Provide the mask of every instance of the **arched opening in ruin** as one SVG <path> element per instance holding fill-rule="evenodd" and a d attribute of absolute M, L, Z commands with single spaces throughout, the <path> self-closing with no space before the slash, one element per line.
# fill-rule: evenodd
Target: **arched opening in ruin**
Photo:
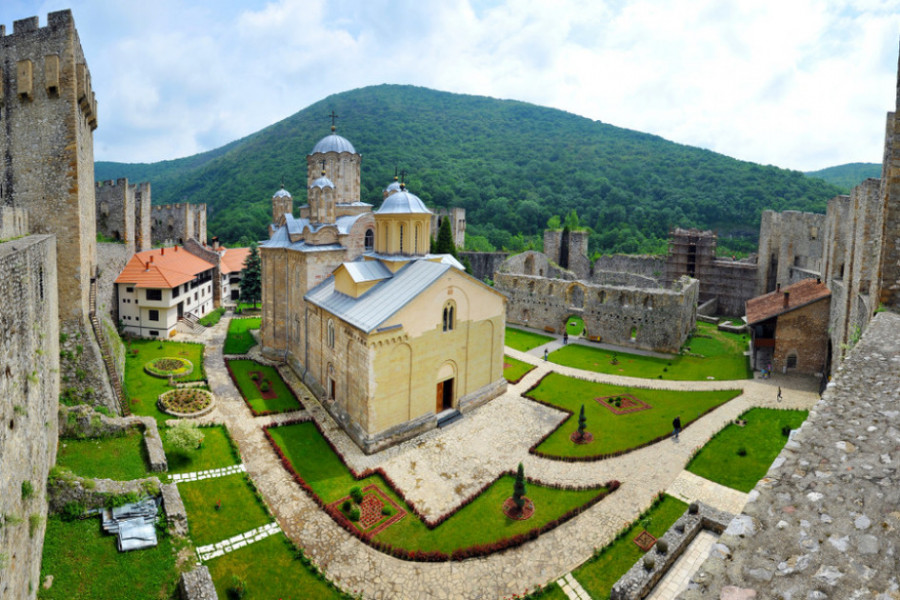
<path fill-rule="evenodd" d="M 569 338 L 578 337 L 584 337 L 588 336 L 582 316 L 579 314 L 571 313 L 565 320 L 563 324 L 562 330 L 566 332 Z"/>
<path fill-rule="evenodd" d="M 567 304 L 571 307 L 581 309 L 584 307 L 584 289 L 581 285 L 574 284 L 567 289 Z"/>
<path fill-rule="evenodd" d="M 524 274 L 529 275 L 534 275 L 534 259 L 533 255 L 528 255 L 525 260 L 524 265 Z"/>
<path fill-rule="evenodd" d="M 630 333 L 630 341 L 632 342 L 636 342 L 636 339 L 638 331 L 638 327 L 636 326 L 632 326 Z"/>

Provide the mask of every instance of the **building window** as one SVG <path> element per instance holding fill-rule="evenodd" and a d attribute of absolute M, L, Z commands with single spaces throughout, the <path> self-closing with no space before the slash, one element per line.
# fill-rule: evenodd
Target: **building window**
<path fill-rule="evenodd" d="M 162 289 L 146 289 L 146 299 L 149 301 L 162 301 Z"/>
<path fill-rule="evenodd" d="M 154 330 L 150 330 L 148 334 L 152 337 L 157 337 L 159 336 L 159 332 Z"/>
<path fill-rule="evenodd" d="M 329 319 L 327 325 L 327 343 L 329 347 L 333 349 L 335 346 L 335 332 L 333 320 Z"/>
<path fill-rule="evenodd" d="M 149 321 L 159 321 L 159 311 L 157 310 L 149 310 L 148 317 Z"/>
<path fill-rule="evenodd" d="M 371 228 L 365 231 L 364 242 L 364 247 L 365 251 L 372 251 L 374 248 L 374 232 Z"/>
<path fill-rule="evenodd" d="M 442 330 L 445 332 L 455 330 L 455 305 L 452 301 L 446 303 L 443 308 L 442 325 Z"/>
<path fill-rule="evenodd" d="M 198 300 L 198 292 L 195 292 L 193 297 L 194 301 Z"/>
<path fill-rule="evenodd" d="M 402 255 L 403 251 L 404 231 L 404 226 L 401 224 L 399 227 L 399 251 Z"/>
<path fill-rule="evenodd" d="M 124 290 L 128 293 L 133 293 L 134 289 L 133 287 L 126 287 L 126 290 Z"/>
<path fill-rule="evenodd" d="M 786 363 L 786 368 L 792 369 L 797 367 L 798 358 L 796 354 L 791 354 L 787 356 Z"/>

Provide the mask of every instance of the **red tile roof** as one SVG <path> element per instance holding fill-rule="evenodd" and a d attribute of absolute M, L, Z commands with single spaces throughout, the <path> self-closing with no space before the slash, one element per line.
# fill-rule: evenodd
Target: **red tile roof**
<path fill-rule="evenodd" d="M 751 299 L 746 302 L 746 314 L 748 324 L 754 324 L 794 310 L 830 296 L 831 292 L 824 283 L 820 283 L 813 279 L 804 279 L 804 280 L 783 288 L 779 291 L 771 292 Z M 789 293 L 789 299 L 786 305 L 784 298 L 785 293 Z"/>
<path fill-rule="evenodd" d="M 250 249 L 246 247 L 244 248 L 227 248 L 221 256 L 220 269 L 223 274 L 235 272 L 240 272 L 244 267 L 244 262 L 250 253 Z"/>
<path fill-rule="evenodd" d="M 114 283 L 130 283 L 139 288 L 172 288 L 192 280 L 201 272 L 212 269 L 214 265 L 176 246 L 171 248 L 160 248 L 137 253 L 131 258 Z"/>

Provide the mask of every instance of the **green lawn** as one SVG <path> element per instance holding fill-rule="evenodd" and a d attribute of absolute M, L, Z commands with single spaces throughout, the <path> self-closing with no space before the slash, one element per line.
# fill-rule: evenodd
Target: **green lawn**
<path fill-rule="evenodd" d="M 645 529 L 640 520 L 626 531 L 623 536 L 607 545 L 592 558 L 573 571 L 573 576 L 595 600 L 608 599 L 613 585 L 645 554 L 632 540 Z M 686 503 L 667 495 L 643 516 L 650 518 L 645 521 L 647 531 L 656 537 L 662 536 L 688 508 Z"/>
<path fill-rule="evenodd" d="M 707 479 L 743 492 L 750 492 L 765 474 L 788 440 L 782 433 L 782 427 L 787 426 L 791 429 L 798 429 L 808 415 L 807 411 L 754 408 L 740 416 L 747 422 L 743 427 L 733 424 L 728 425 L 709 441 L 686 467 L 689 471 Z M 740 449 L 747 451 L 743 457 L 738 454 Z"/>
<path fill-rule="evenodd" d="M 550 336 L 540 334 L 517 329 L 510 327 L 506 327 L 505 338 L 505 345 L 520 351 L 525 352 L 556 339 Z"/>
<path fill-rule="evenodd" d="M 201 448 L 197 450 L 192 450 L 187 453 L 173 450 L 169 444 L 166 435 L 168 428 L 164 428 L 161 432 L 164 448 L 168 461 L 169 473 L 182 473 L 220 468 L 238 464 L 239 460 L 235 457 L 224 426 L 201 427 L 204 437 Z"/>
<path fill-rule="evenodd" d="M 211 327 L 217 324 L 221 319 L 225 312 L 225 307 L 220 307 L 215 309 L 203 317 L 198 320 L 200 324 L 206 327 Z"/>
<path fill-rule="evenodd" d="M 251 317 L 249 318 L 232 318 L 230 322 L 223 350 L 223 354 L 246 354 L 252 347 L 256 345 L 256 342 L 249 330 L 258 330 L 261 326 L 261 317 Z"/>
<path fill-rule="evenodd" d="M 122 481 L 147 477 L 149 473 L 141 428 L 130 428 L 125 436 L 93 439 L 78 439 L 64 438 L 59 440 L 57 459 L 57 465 L 68 468 L 77 475 L 89 478 L 105 478 Z"/>
<path fill-rule="evenodd" d="M 242 359 L 238 360 L 227 360 L 226 364 L 232 374 L 236 384 L 248 405 L 258 414 L 278 413 L 301 409 L 303 407 L 275 368 L 251 360 Z M 260 390 L 251 378 L 251 372 L 258 372 L 262 374 L 259 381 L 268 381 L 272 389 L 278 396 L 270 399 L 264 399 Z"/>
<path fill-rule="evenodd" d="M 505 379 L 511 383 L 516 383 L 529 372 L 535 368 L 533 365 L 513 358 L 506 355 L 504 355 L 504 369 L 503 374 Z"/>
<path fill-rule="evenodd" d="M 195 381 L 205 379 L 205 372 L 203 366 L 203 344 L 174 342 L 170 341 L 134 339 L 128 342 L 126 350 L 125 381 L 125 394 L 130 400 L 130 409 L 135 414 L 155 417 L 160 426 L 164 426 L 165 421 L 173 417 L 158 410 L 157 405 L 158 396 L 166 391 L 171 390 L 166 379 L 150 376 L 143 371 L 144 365 L 152 360 L 166 356 L 184 358 L 192 362 L 194 369 L 190 375 L 179 379 L 179 381 Z"/>
<path fill-rule="evenodd" d="M 169 536 L 161 536 L 157 547 L 124 553 L 117 552 L 115 535 L 102 534 L 99 515 L 88 519 L 65 522 L 55 516 L 48 520 L 42 560 L 40 582 L 44 581 L 47 575 L 53 575 L 53 583 L 49 591 L 36 585 L 39 598 L 50 600 L 93 600 L 102 598 L 108 600 L 131 600 L 135 598 L 172 598 L 177 584 L 176 557 Z"/>
<path fill-rule="evenodd" d="M 256 498 L 245 473 L 225 476 L 178 484 L 178 488 L 187 512 L 191 538 L 197 546 L 218 542 L 268 523 L 272 520 Z M 221 502 L 220 508 L 216 509 L 217 502 Z"/>
<path fill-rule="evenodd" d="M 512 495 L 514 477 L 508 475 L 501 478 L 476 499 L 433 530 L 429 530 L 424 523 L 411 513 L 374 536 L 374 540 L 409 550 L 438 551 L 449 553 L 454 550 L 488 543 L 534 529 L 587 502 L 602 492 L 604 488 L 576 491 L 564 490 L 528 484 L 526 495 L 535 502 L 536 512 L 532 518 L 524 521 L 511 520 L 504 515 L 501 508 L 503 501 Z M 334 502 L 348 495 L 350 489 L 355 486 L 364 488 L 372 483 L 406 510 L 410 510 L 377 474 L 357 481 L 343 462 L 331 449 L 313 423 L 305 422 L 268 429 L 271 435 L 299 474 L 326 503 Z"/>
<path fill-rule="evenodd" d="M 583 334 L 584 328 L 584 323 L 582 318 L 577 316 L 573 316 L 568 319 L 566 326 L 566 330 L 569 336 L 579 336 Z"/>
<path fill-rule="evenodd" d="M 236 307 L 236 311 L 239 314 L 258 312 L 261 310 L 261 303 L 256 303 L 238 302 Z"/>
<path fill-rule="evenodd" d="M 598 383 L 551 373 L 527 395 L 574 413 L 536 449 L 540 452 L 552 456 L 596 456 L 635 448 L 672 432 L 672 419 L 680 415 L 683 427 L 695 420 L 710 409 L 718 406 L 739 395 L 740 390 L 704 391 L 681 391 L 657 390 Z M 630 394 L 652 407 L 648 409 L 625 414 L 616 414 L 594 398 L 619 395 Z M 587 423 L 586 430 L 594 435 L 594 441 L 588 444 L 574 444 L 569 437 L 577 428 L 579 411 L 584 404 Z"/>
<path fill-rule="evenodd" d="M 296 558 L 283 535 L 277 534 L 233 552 L 221 556 L 207 562 L 219 598 L 224 600 L 229 597 L 227 591 L 232 582 L 232 577 L 237 576 L 246 582 L 247 598 L 295 600 L 306 599 L 338 599 L 346 597 L 324 580 L 312 572 L 311 568 Z"/>
<path fill-rule="evenodd" d="M 743 355 L 747 344 L 744 335 L 718 331 L 715 325 L 697 322 L 697 335 L 690 337 L 684 346 L 690 353 L 704 356 L 672 355 L 667 358 L 659 358 L 572 344 L 565 346 L 550 354 L 549 360 L 558 364 L 596 372 L 644 378 L 678 380 L 729 380 L 752 378 L 747 357 Z M 614 354 L 618 362 L 612 365 Z"/>

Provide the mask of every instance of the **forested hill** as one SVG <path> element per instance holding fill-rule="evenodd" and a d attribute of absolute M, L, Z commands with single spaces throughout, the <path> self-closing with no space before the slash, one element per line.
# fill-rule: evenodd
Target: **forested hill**
<path fill-rule="evenodd" d="M 881 178 L 882 165 L 879 163 L 850 163 L 805 173 L 811 177 L 817 177 L 837 186 L 847 193 L 854 187 L 863 181 L 868 178 Z"/>
<path fill-rule="evenodd" d="M 333 109 L 339 115 L 338 130 L 362 155 L 362 199 L 379 206 L 382 190 L 393 178 L 395 166 L 407 170 L 409 189 L 432 206 L 465 206 L 468 230 L 475 249 L 502 248 L 518 249 L 541 233 L 549 218 L 576 210 L 582 226 L 593 227 L 592 251 L 663 252 L 670 226 L 712 228 L 720 232 L 720 245 L 731 250 L 755 250 L 760 214 L 764 209 L 824 211 L 827 200 L 840 192 L 840 188 L 798 172 L 744 162 L 698 148 L 677 144 L 653 135 L 623 129 L 557 110 L 520 102 L 442 92 L 413 86 L 379 85 L 333 95 L 261 131 L 216 150 L 186 158 L 151 164 L 96 163 L 96 179 L 127 177 L 133 182 L 151 180 L 154 204 L 185 201 L 208 203 L 208 230 L 228 243 L 244 236 L 263 238 L 270 218 L 271 198 L 283 178 L 297 205 L 305 203 L 306 156 L 318 140 L 329 133 L 328 113 Z"/>

